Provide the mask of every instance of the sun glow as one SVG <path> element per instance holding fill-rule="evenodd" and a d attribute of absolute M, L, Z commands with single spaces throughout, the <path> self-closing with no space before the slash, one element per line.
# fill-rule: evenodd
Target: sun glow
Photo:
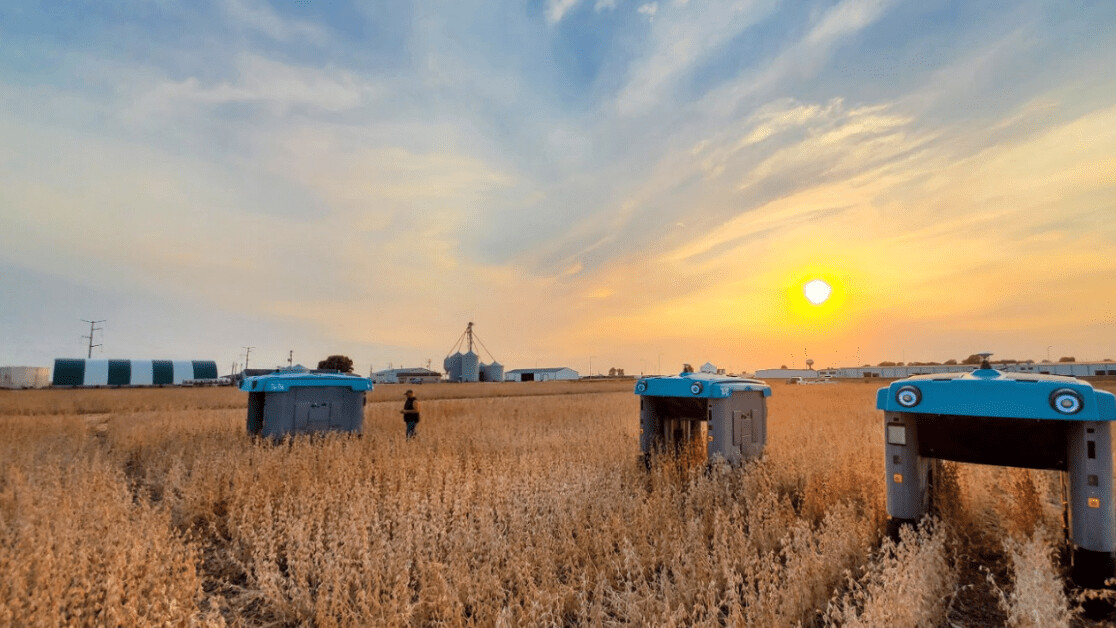
<path fill-rule="evenodd" d="M 803 288 L 804 295 L 808 301 L 814 305 L 820 305 L 827 301 L 832 293 L 832 289 L 830 285 L 821 279 L 814 279 L 805 284 Z"/>

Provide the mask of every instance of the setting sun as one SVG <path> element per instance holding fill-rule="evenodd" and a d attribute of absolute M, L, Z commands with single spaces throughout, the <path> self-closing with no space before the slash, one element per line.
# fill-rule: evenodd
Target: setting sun
<path fill-rule="evenodd" d="M 806 298 L 811 303 L 815 305 L 820 305 L 826 301 L 831 295 L 832 289 L 830 285 L 821 279 L 814 279 L 804 285 L 803 291 Z"/>

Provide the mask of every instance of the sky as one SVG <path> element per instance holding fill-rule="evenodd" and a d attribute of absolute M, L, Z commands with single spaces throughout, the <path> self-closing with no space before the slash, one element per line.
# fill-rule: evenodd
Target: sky
<path fill-rule="evenodd" d="M 87 319 L 104 319 L 93 358 L 215 359 L 224 374 L 251 349 L 251 366 L 310 364 L 337 352 L 354 358 L 357 371 L 441 363 L 470 320 L 491 356 L 509 368 L 569 366 L 579 371 L 676 372 L 684 362 L 744 371 L 787 365 L 843 366 L 884 361 L 942 361 L 988 350 L 1005 359 L 1116 358 L 1116 3 L 896 1 L 546 0 L 411 2 L 80 0 L 64 3 L 17 0 L 0 4 L 0 365 L 50 365 L 55 358 L 86 356 Z M 805 300 L 802 287 L 817 277 L 833 285 L 832 297 L 818 307 Z"/>

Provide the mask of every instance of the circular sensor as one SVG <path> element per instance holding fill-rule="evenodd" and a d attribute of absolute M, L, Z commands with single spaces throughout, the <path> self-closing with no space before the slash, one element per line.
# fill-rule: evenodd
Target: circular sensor
<path fill-rule="evenodd" d="M 902 406 L 908 408 L 916 406 L 921 400 L 921 392 L 916 386 L 904 386 L 899 388 L 896 394 L 896 401 Z"/>
<path fill-rule="evenodd" d="M 646 391 L 647 387 L 647 386 L 646 382 L 642 381 L 641 381 L 637 383 L 636 387 L 636 391 L 640 393 Z"/>
<path fill-rule="evenodd" d="M 694 382 L 690 388 L 691 393 L 696 395 L 701 393 L 703 389 L 702 383 L 698 382 Z"/>
<path fill-rule="evenodd" d="M 1050 397 L 1050 402 L 1053 408 L 1060 413 L 1065 414 L 1074 414 L 1080 411 L 1083 406 L 1083 400 L 1079 393 L 1070 389 L 1058 389 L 1053 392 Z"/>

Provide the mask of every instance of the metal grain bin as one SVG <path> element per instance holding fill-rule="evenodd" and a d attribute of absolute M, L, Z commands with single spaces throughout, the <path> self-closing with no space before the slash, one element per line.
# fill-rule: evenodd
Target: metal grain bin
<path fill-rule="evenodd" d="M 504 366 L 496 362 L 490 363 L 492 364 L 482 365 L 481 374 L 481 381 L 488 382 L 502 382 L 504 379 Z"/>
<path fill-rule="evenodd" d="M 1113 468 L 1111 422 L 1116 420 L 1116 396 L 1070 377 L 1000 372 L 985 361 L 981 368 L 970 373 L 933 374 L 905 378 L 877 391 L 877 407 L 884 415 L 889 532 L 894 536 L 902 524 L 914 523 L 929 511 L 936 465 L 938 460 L 1061 471 L 1068 477 L 1069 535 L 1073 545 L 1073 578 L 1080 586 L 1097 587 L 1113 574 L 1116 533 L 1114 527 Z"/>
<path fill-rule="evenodd" d="M 640 396 L 641 420 L 640 444 L 642 453 L 647 456 L 652 450 L 681 450 L 690 447 L 701 447 L 702 440 L 706 443 L 704 449 L 709 461 L 719 457 L 731 463 L 762 456 L 766 441 L 766 399 L 772 391 L 764 381 L 704 373 L 683 373 L 677 376 L 640 378 L 635 387 L 635 393 Z"/>
<path fill-rule="evenodd" d="M 474 352 L 470 350 L 462 355 L 460 376 L 458 381 L 469 382 L 475 382 L 480 381 L 479 356 Z"/>
<path fill-rule="evenodd" d="M 374 388 L 370 379 L 353 375 L 337 373 L 278 372 L 243 379 L 240 389 L 249 393 L 247 417 L 247 430 L 250 435 L 269 437 L 277 440 L 287 435 L 333 431 L 362 432 L 363 412 L 367 392 Z"/>
<path fill-rule="evenodd" d="M 455 382 L 461 380 L 463 353 L 457 352 L 445 359 L 444 365 L 448 380 Z"/>

